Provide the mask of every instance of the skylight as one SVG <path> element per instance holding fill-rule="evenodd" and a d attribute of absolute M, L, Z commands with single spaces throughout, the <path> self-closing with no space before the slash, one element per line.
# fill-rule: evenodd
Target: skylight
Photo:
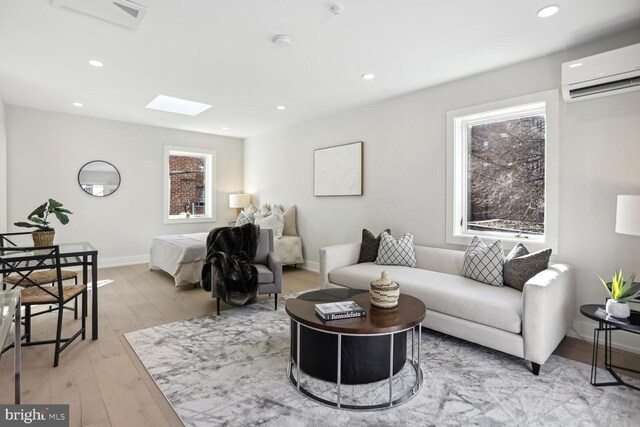
<path fill-rule="evenodd" d="M 155 99 L 148 104 L 146 108 L 191 116 L 196 116 L 212 107 L 212 105 L 196 102 L 178 98 L 162 95 L 158 95 Z"/>

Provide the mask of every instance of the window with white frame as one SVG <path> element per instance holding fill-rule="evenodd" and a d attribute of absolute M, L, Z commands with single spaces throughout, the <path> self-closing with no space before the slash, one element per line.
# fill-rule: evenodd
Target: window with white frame
<path fill-rule="evenodd" d="M 558 105 L 557 90 L 544 93 L 453 111 L 447 113 L 448 134 L 448 162 L 450 166 L 448 176 L 447 243 L 467 244 L 473 235 L 511 242 L 530 242 L 534 247 L 538 244 L 557 249 L 557 111 Z"/>
<path fill-rule="evenodd" d="M 215 216 L 214 182 L 215 172 L 215 151 L 202 149 L 165 146 L 164 161 L 165 174 L 164 179 L 165 183 L 164 196 L 164 218 L 166 223 L 201 222 L 215 222 Z"/>

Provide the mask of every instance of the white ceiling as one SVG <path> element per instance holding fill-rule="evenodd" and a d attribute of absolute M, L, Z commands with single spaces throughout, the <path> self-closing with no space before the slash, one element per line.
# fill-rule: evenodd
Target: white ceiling
<path fill-rule="evenodd" d="M 345 8 L 335 17 L 329 10 L 332 0 L 135 0 L 149 9 L 136 32 L 52 6 L 48 0 L 0 0 L 0 95 L 9 104 L 159 126 L 233 136 L 246 137 L 357 106 L 558 51 L 640 23 L 640 0 L 468 0 L 446 1 L 409 0 L 335 0 Z M 144 109 L 158 93 L 210 104 L 214 107 L 194 118 Z M 558 15 L 544 19 L 536 17 L 537 10 L 553 1 L 561 6 Z M 283 33 L 292 36 L 292 45 L 283 49 L 270 42 L 274 35 Z M 100 59 L 106 65 L 99 69 L 88 65 L 88 59 Z M 375 80 L 363 80 L 360 76 L 368 71 L 376 74 Z M 84 103 L 83 109 L 70 105 L 76 101 Z M 276 110 L 276 105 L 287 105 L 286 111 Z"/>

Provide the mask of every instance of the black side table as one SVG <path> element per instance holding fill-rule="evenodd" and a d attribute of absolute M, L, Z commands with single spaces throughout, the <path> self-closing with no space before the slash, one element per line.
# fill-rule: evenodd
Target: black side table
<path fill-rule="evenodd" d="M 612 331 L 620 330 L 636 334 L 640 334 L 640 312 L 632 310 L 629 318 L 625 319 L 619 319 L 606 314 L 602 315 L 598 312 L 598 308 L 605 312 L 605 305 L 589 304 L 591 305 L 581 305 L 580 310 L 581 314 L 599 323 L 598 328 L 594 328 L 594 338 L 590 384 L 597 387 L 604 386 L 624 385 L 640 391 L 640 388 L 624 382 L 614 370 L 614 368 L 630 372 L 640 373 L 640 371 L 612 364 L 611 343 Z M 605 333 L 604 341 L 605 359 L 604 364 L 606 369 L 616 381 L 606 382 L 597 382 L 597 369 L 599 338 L 601 330 Z"/>

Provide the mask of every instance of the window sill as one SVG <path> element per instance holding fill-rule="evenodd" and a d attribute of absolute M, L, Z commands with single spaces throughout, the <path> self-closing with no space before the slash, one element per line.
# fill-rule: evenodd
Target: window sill
<path fill-rule="evenodd" d="M 506 235 L 502 236 L 494 234 L 484 234 L 481 232 L 473 234 L 457 234 L 447 236 L 446 243 L 465 246 L 468 246 L 471 242 L 474 236 L 477 236 L 484 241 L 490 241 L 492 242 L 498 240 L 502 241 L 505 251 L 509 251 L 519 243 L 521 243 L 526 246 L 529 251 L 532 252 L 548 248 L 552 249 L 553 254 L 557 254 L 557 246 L 549 242 L 547 242 L 545 237 L 538 237 L 532 236 L 528 238 L 520 238 Z"/>
<path fill-rule="evenodd" d="M 182 215 L 177 215 L 169 218 L 164 218 L 164 224 L 174 224 L 197 223 L 215 223 L 216 221 L 215 217 L 210 216 L 198 215 L 193 215 L 189 217 Z"/>

